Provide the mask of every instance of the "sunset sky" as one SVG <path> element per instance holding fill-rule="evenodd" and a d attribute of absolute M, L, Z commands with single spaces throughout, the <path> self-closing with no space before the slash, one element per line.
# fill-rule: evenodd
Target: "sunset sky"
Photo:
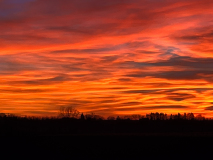
<path fill-rule="evenodd" d="M 57 115 L 60 107 L 72 106 L 81 112 L 98 114 L 104 116 L 112 115 L 143 114 L 154 112 L 163 112 L 169 114 L 178 112 L 182 113 L 187 112 L 200 113 L 207 117 L 213 117 L 213 0 L 207 0 L 79 0 L 0 0 L 0 113 L 11 113 L 19 115 L 53 116 Z"/>

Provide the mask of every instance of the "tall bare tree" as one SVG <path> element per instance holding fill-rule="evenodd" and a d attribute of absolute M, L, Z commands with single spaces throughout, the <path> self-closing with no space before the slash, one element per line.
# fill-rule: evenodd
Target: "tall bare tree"
<path fill-rule="evenodd" d="M 62 117 L 77 118 L 78 118 L 78 117 L 80 113 L 79 111 L 72 107 L 60 107 L 60 109 L 59 116 Z"/>

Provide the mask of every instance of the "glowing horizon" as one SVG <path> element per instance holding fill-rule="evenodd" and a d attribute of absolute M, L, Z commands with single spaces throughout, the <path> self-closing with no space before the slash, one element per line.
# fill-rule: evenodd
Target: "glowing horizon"
<path fill-rule="evenodd" d="M 102 116 L 132 114 L 144 114 L 152 112 L 177 113 L 192 112 L 196 114 L 200 113 L 206 117 L 213 117 L 213 101 L 213 0 L 174 0 L 169 2 L 161 0 L 125 0 L 121 1 L 115 0 L 111 1 L 107 0 L 66 0 L 62 1 L 54 0 L 0 0 L 0 91 L 0 113 L 12 113 L 20 115 L 57 115 L 61 106 L 71 106 L 82 112 L 93 112 Z"/>

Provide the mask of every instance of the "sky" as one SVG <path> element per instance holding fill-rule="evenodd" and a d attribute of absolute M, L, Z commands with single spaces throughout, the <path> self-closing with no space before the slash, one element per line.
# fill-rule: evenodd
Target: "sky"
<path fill-rule="evenodd" d="M 213 0 L 99 0 L 7 0 L 0 0 L 0 112 L 20 115 L 49 116 L 54 116 L 58 114 L 60 107 L 72 107 L 84 113 L 93 113 L 104 116 L 114 115 L 143 114 L 154 112 L 161 112 L 169 114 L 191 112 L 209 117 L 213 117 Z"/>

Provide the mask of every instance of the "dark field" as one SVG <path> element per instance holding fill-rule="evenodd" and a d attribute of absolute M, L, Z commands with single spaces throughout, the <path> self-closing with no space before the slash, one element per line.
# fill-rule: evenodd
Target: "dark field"
<path fill-rule="evenodd" d="M 25 137 L 21 136 L 11 137 L 1 137 L 2 141 L 1 145 L 3 148 L 1 149 L 2 157 L 7 157 L 14 156 L 25 159 L 31 158 L 40 159 L 122 159 L 141 158 L 139 159 L 148 158 L 153 159 L 163 157 L 167 159 L 173 158 L 172 159 L 176 158 L 187 157 L 196 158 L 212 154 L 212 137 L 204 137 L 198 136 L 194 137 L 188 136 L 136 136 L 129 135 L 105 136 L 80 136 L 67 135 L 63 136 L 29 136 Z"/>
<path fill-rule="evenodd" d="M 164 159 L 171 159 L 180 158 L 184 159 L 187 157 L 195 158 L 207 156 L 212 154 L 213 138 L 213 121 L 207 120 L 203 121 L 187 120 L 148 121 L 127 121 L 129 120 L 113 121 L 94 120 L 89 121 L 85 120 L 63 119 L 55 119 L 35 120 L 11 118 L 9 119 L 0 120 L 1 130 L 1 153 L 2 157 L 7 158 L 14 155 L 23 159 L 105 159 L 152 159 L 164 157 Z"/>

